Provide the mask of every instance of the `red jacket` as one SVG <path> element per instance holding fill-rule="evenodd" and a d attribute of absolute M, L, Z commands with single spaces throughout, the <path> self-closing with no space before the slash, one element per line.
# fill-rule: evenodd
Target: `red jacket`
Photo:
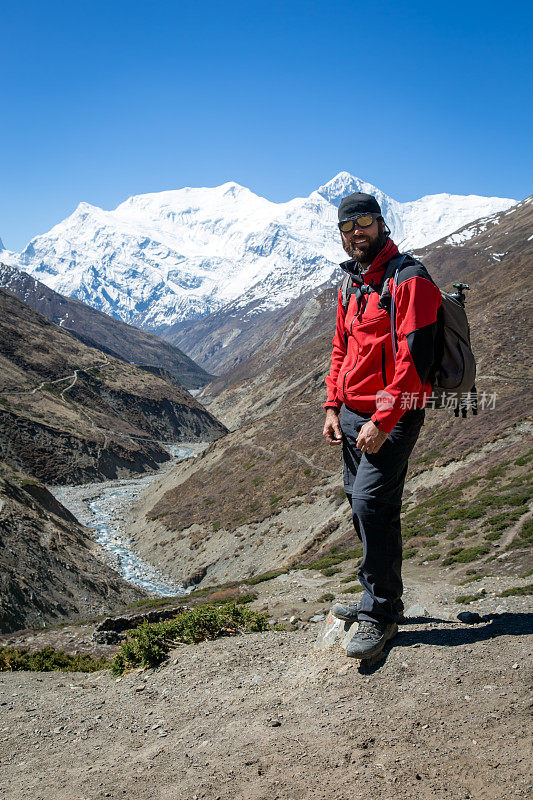
<path fill-rule="evenodd" d="M 401 269 L 396 288 L 392 277 L 388 282 L 391 293 L 395 290 L 397 348 L 396 361 L 393 356 L 390 315 L 386 310 L 378 308 L 379 290 L 362 295 L 358 311 L 356 294 L 350 294 L 348 307 L 345 315 L 339 290 L 336 327 L 333 343 L 330 374 L 326 377 L 327 397 L 324 407 L 340 408 L 343 403 L 353 410 L 372 414 L 371 420 L 384 432 L 389 433 L 407 409 L 423 407 L 432 391 L 428 378 L 434 359 L 435 338 L 437 331 L 437 313 L 442 301 L 440 292 L 423 265 L 410 257 Z M 362 276 L 365 284 L 378 288 L 388 262 L 399 250 L 389 239 L 385 246 Z"/>

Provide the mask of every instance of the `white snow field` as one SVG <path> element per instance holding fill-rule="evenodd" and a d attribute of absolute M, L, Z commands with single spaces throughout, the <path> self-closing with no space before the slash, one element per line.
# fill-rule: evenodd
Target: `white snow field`
<path fill-rule="evenodd" d="M 336 225 L 337 206 L 342 196 L 358 190 L 376 195 L 396 242 L 403 249 L 417 249 L 454 232 L 468 223 L 512 207 L 516 200 L 505 198 L 436 194 L 401 204 L 375 187 L 343 171 L 305 198 L 296 198 L 284 203 L 272 202 L 231 181 L 215 188 L 190 188 L 133 196 L 110 212 L 82 202 L 73 214 L 44 234 L 33 238 L 20 255 L 0 249 L 0 261 L 19 267 L 58 292 L 72 296 L 129 323 L 152 329 L 205 315 L 232 302 L 232 311 L 252 302 L 255 312 L 282 307 L 305 291 L 316 288 L 330 278 L 339 261 L 344 259 Z"/>

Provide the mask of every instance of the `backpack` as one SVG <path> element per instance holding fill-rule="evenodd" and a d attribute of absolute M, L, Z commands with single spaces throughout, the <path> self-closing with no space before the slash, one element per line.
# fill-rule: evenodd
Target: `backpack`
<path fill-rule="evenodd" d="M 468 402 L 470 402 L 473 414 L 477 415 L 477 394 L 475 385 L 476 367 L 475 357 L 472 351 L 470 337 L 470 329 L 464 305 L 465 299 L 463 288 L 470 288 L 464 284 L 455 284 L 459 291 L 452 294 L 441 291 L 442 302 L 437 319 L 438 329 L 435 347 L 435 360 L 430 373 L 430 380 L 432 387 L 431 408 L 453 408 L 456 417 L 461 409 L 462 417 L 466 417 Z M 394 256 L 389 262 L 379 288 L 375 289 L 363 283 L 362 277 L 354 273 L 347 273 L 343 280 L 341 287 L 342 304 L 346 314 L 351 293 L 356 293 L 358 305 L 363 294 L 375 291 L 379 292 L 379 307 L 387 310 L 391 319 L 391 333 L 393 353 L 396 359 L 397 345 L 397 336 L 395 326 L 395 289 L 397 285 L 399 273 L 407 258 L 410 265 L 420 263 L 408 254 Z M 389 288 L 389 280 L 393 276 L 393 289 L 392 296 Z"/>

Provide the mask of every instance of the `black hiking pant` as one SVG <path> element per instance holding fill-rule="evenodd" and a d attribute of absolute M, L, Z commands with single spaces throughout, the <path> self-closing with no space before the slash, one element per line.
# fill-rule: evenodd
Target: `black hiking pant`
<path fill-rule="evenodd" d="M 402 597 L 403 587 L 401 574 L 402 558 L 402 544 L 400 518 L 402 496 L 409 458 L 424 422 L 425 413 L 424 409 L 413 409 L 405 412 L 377 453 L 371 454 L 362 453 L 356 446 L 356 441 L 361 428 L 370 418 L 371 414 L 359 413 L 346 407 L 342 409 L 341 426 L 343 437 L 343 471 L 344 489 L 351 504 L 354 528 L 363 545 L 363 560 L 358 571 L 358 577 L 364 589 L 360 604 L 359 619 L 383 622 L 397 621 L 398 615 L 403 609 Z"/>

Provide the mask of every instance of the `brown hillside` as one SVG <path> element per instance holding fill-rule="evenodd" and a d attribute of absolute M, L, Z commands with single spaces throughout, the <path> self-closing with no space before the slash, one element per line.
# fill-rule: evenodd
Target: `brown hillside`
<path fill-rule="evenodd" d="M 73 333 L 84 343 L 130 363 L 164 369 L 179 380 L 182 386 L 188 389 L 201 387 L 210 380 L 210 375 L 176 347 L 153 334 L 136 328 L 93 308 L 74 298 L 68 298 L 56 292 L 26 273 L 11 266 L 0 264 L 0 286 L 11 293 L 56 324 Z"/>
<path fill-rule="evenodd" d="M 129 603 L 142 597 L 143 593 L 121 579 L 115 571 L 102 561 L 101 550 L 91 539 L 87 530 L 77 523 L 67 510 L 36 480 L 0 461 L 0 603 L 0 633 L 23 628 L 54 624 L 69 619 L 117 611 Z"/>
<path fill-rule="evenodd" d="M 115 477 L 152 468 L 170 457 L 158 441 L 185 441 L 212 440 L 224 434 L 224 427 L 186 391 L 149 372 L 84 345 L 69 332 L 54 324 L 9 293 L 0 288 L 0 412 L 3 418 L 0 433 L 0 456 L 8 463 L 50 483 L 71 483 Z"/>

